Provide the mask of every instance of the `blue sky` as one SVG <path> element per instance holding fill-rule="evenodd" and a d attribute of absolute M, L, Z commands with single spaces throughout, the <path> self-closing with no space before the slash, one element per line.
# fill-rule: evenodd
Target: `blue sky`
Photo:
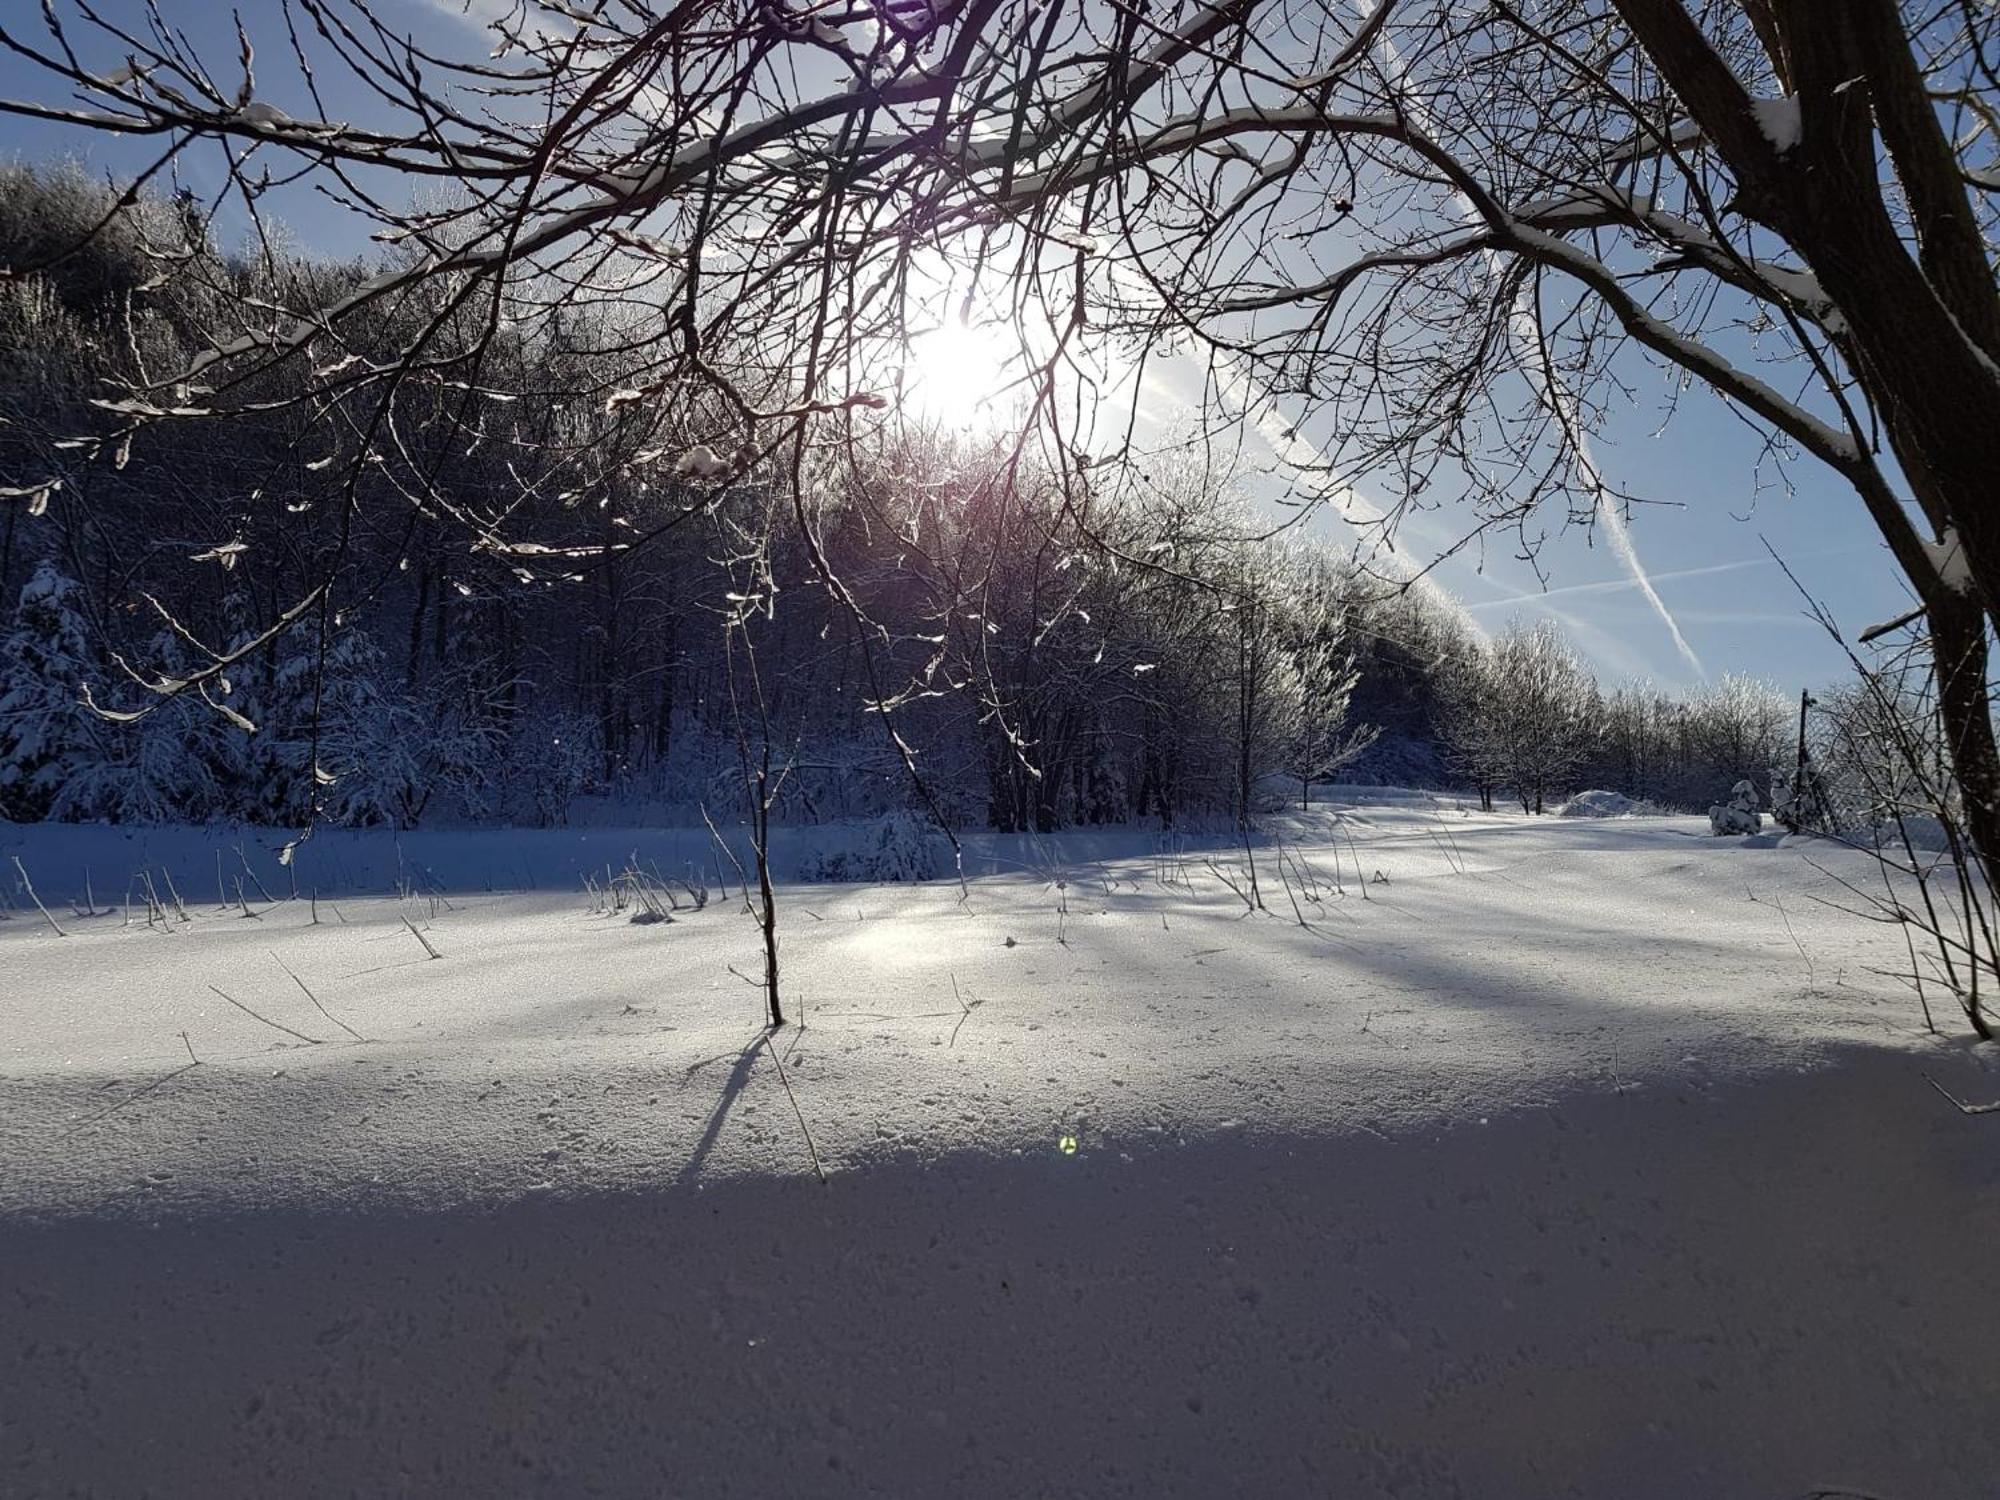
<path fill-rule="evenodd" d="M 1688 654 L 1606 537 L 1575 531 L 1549 538 L 1540 557 L 1545 583 L 1498 538 L 1483 559 L 1448 560 L 1438 575 L 1480 624 L 1498 628 L 1512 615 L 1552 618 L 1564 626 L 1604 678 L 1646 677 L 1675 686 L 1734 672 L 1768 679 L 1789 688 L 1845 676 L 1845 661 L 1764 547 L 1768 541 L 1849 636 L 1908 607 L 1908 597 L 1859 500 L 1848 487 L 1806 460 L 1788 465 L 1789 492 L 1767 465 L 1759 487 L 1760 438 L 1717 402 L 1697 393 L 1663 427 L 1660 412 L 1641 407 L 1614 421 L 1593 446 L 1608 481 L 1662 503 L 1634 507 L 1628 522 L 1634 557 L 1687 646 Z M 1459 516 L 1440 511 L 1425 518 L 1421 539 L 1438 549 L 1463 532 Z"/>
<path fill-rule="evenodd" d="M 1765 678 L 1787 689 L 1843 676 L 1844 662 L 1763 547 L 1767 539 L 1850 635 L 1907 607 L 1907 597 L 1856 496 L 1809 461 L 1788 466 L 1789 493 L 1767 464 L 1759 486 L 1760 436 L 1699 390 L 1683 397 L 1671 422 L 1662 424 L 1667 385 L 1635 360 L 1627 374 L 1639 390 L 1639 402 L 1615 418 L 1596 443 L 1597 460 L 1610 482 L 1666 503 L 1635 508 L 1629 523 L 1633 563 L 1621 558 L 1606 536 L 1574 531 L 1550 537 L 1540 552 L 1541 579 L 1501 535 L 1440 565 L 1434 576 L 1484 628 L 1498 629 L 1513 615 L 1558 621 L 1606 682 L 1642 676 L 1675 688 L 1734 672 Z M 8 120 L 3 150 L 28 162 L 65 154 L 80 156 L 97 171 L 127 171 L 159 150 L 157 141 L 120 142 L 32 122 Z M 362 254 L 368 243 L 352 221 L 309 191 L 294 188 L 271 202 L 305 248 Z M 419 0 L 384 0 L 379 13 L 444 51 L 483 53 L 474 24 L 449 5 Z M 170 2 L 162 7 L 224 78 L 234 69 L 233 25 L 224 7 Z M 1401 536 L 1409 552 L 1425 560 L 1449 548 L 1466 528 L 1465 513 L 1448 506 L 1414 517 Z M 260 95 L 303 116 L 313 111 L 289 80 L 288 58 L 272 56 L 261 66 Z M 215 147 L 207 144 L 185 157 L 181 180 L 207 197 L 222 185 Z M 46 99 L 46 83 L 16 58 L 0 55 L 0 94 Z M 332 105 L 357 121 L 368 119 L 367 97 L 323 74 Z M 253 35 L 283 36 L 275 6 L 255 2 L 243 8 Z M 108 70 L 120 60 L 106 47 L 84 54 Z M 1634 564 L 1648 576 L 1661 608 L 1649 600 L 1634 575 Z"/>

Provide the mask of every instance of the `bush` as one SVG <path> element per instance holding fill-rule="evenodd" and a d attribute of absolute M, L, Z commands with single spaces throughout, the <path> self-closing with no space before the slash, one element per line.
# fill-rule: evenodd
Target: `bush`
<path fill-rule="evenodd" d="M 1581 792 L 1569 799 L 1558 811 L 1558 816 L 1577 818 L 1611 818 L 1662 815 L 1662 809 L 1652 801 L 1631 798 L 1615 791 L 1598 789 Z"/>
<path fill-rule="evenodd" d="M 815 831 L 816 845 L 805 852 L 799 863 L 799 879 L 811 883 L 872 883 L 934 880 L 951 874 L 950 843 L 933 823 L 908 810 L 897 810 L 859 824 L 829 825 Z"/>

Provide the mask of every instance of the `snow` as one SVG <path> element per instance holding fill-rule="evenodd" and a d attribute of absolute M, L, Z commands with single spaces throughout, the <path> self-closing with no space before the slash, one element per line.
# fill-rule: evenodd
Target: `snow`
<path fill-rule="evenodd" d="M 1631 798 L 1615 791 L 1596 789 L 1579 793 L 1569 799 L 1558 811 L 1559 816 L 1573 818 L 1614 818 L 1656 814 L 1660 810 L 1646 801 Z"/>
<path fill-rule="evenodd" d="M 205 562 L 211 561 L 219 563 L 225 571 L 233 570 L 242 555 L 249 550 L 247 544 L 239 540 L 217 544 L 190 556 L 190 561 Z"/>
<path fill-rule="evenodd" d="M 280 108 L 266 101 L 251 100 L 238 111 L 239 118 L 250 124 L 266 127 L 283 127 L 293 123 L 290 116 Z"/>
<path fill-rule="evenodd" d="M 1615 210 L 1643 220 L 1654 212 L 1653 199 L 1649 196 L 1606 184 L 1556 196 L 1532 200 L 1516 211 L 1514 218 L 1552 230 L 1572 221 L 1586 227 L 1602 224 L 1610 212 Z"/>
<path fill-rule="evenodd" d="M 1844 331 L 1846 324 L 1816 276 L 1808 270 L 1746 256 L 1724 244 L 1694 222 L 1659 208 L 1651 197 L 1609 183 L 1583 187 L 1564 195 L 1534 200 L 1515 212 L 1516 221 L 1559 233 L 1569 228 L 1601 226 L 1612 211 L 1628 215 L 1679 250 L 1695 253 L 1722 269 L 1738 263 L 1750 270 L 1778 296 L 1794 304 L 1832 332 Z"/>
<path fill-rule="evenodd" d="M 1933 542 L 1918 538 L 1942 585 L 1959 593 L 1972 593 L 1976 585 L 1965 550 L 1955 528 L 1947 526 L 1941 531 L 1938 541 Z"/>
<path fill-rule="evenodd" d="M 1763 98 L 1750 99 L 1751 112 L 1759 128 L 1780 156 L 1797 148 L 1802 136 L 1802 118 L 1798 99 L 1789 97 Z"/>
<path fill-rule="evenodd" d="M 24 897 L 0 925 L 0 1261 L 7 1265 L 0 1467 L 8 1493 L 98 1492 L 1534 1496 L 1862 1493 L 1976 1497 L 2000 1469 L 1990 1361 L 2000 1325 L 1980 1251 L 2000 1229 L 1994 1124 L 1945 1107 L 1923 1075 L 1972 1100 L 2000 1096 L 2000 1072 L 1980 1049 L 1922 1035 L 1910 997 L 1872 971 L 1902 963 L 1900 937 L 1814 900 L 1870 873 L 1858 854 L 1809 840 L 1762 847 L 1708 839 L 1702 819 L 1578 820 L 1476 814 L 1453 799 L 1341 789 L 1311 811 L 1272 819 L 1258 871 L 1274 915 L 1250 915 L 1217 873 L 1245 874 L 1227 836 L 1103 833 L 968 841 L 969 883 L 781 887 L 784 990 L 804 1026 L 758 1031 L 757 930 L 734 895 L 649 925 L 594 913 L 574 874 L 613 847 L 664 860 L 700 849 L 700 829 L 314 836 L 298 862 L 341 894 L 223 909 L 195 883 L 231 832 L 0 826 L 69 936 L 59 939 Z M 66 897 L 86 864 L 97 903 L 117 902 L 139 863 L 172 870 L 190 921 L 74 915 Z M 285 879 L 254 835 L 241 858 L 278 897 Z M 1306 923 L 1294 919 L 1275 853 L 1282 840 Z M 815 1180 L 800 1116 L 829 1175 Z"/>
<path fill-rule="evenodd" d="M 686 450 L 675 463 L 674 471 L 681 476 L 707 479 L 720 477 L 729 473 L 734 466 L 731 460 L 717 453 L 715 449 L 706 443 L 699 443 Z M 625 393 L 617 393 L 611 400 L 616 403 Z M 638 393 L 634 392 L 631 397 L 637 400 Z"/>
<path fill-rule="evenodd" d="M 1758 792 L 1749 780 L 1738 780 L 1725 802 L 1711 805 L 1708 813 L 1711 834 L 1719 837 L 1757 834 L 1762 826 Z"/>

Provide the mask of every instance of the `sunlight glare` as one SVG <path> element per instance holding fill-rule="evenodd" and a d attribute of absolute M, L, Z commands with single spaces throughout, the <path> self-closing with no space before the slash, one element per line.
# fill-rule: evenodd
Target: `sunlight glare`
<path fill-rule="evenodd" d="M 1012 405 L 1016 392 L 1006 388 L 1019 377 L 1022 353 L 1015 333 L 1005 324 L 966 324 L 953 317 L 911 339 L 904 398 L 915 410 L 952 428 L 986 427 L 997 423 Z"/>

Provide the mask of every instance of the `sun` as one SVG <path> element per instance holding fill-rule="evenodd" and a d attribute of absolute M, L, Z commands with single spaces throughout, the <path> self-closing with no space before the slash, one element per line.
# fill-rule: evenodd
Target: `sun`
<path fill-rule="evenodd" d="M 1005 324 L 968 323 L 949 316 L 940 324 L 911 337 L 904 376 L 904 401 L 921 415 L 952 428 L 980 428 L 998 425 L 1017 402 L 1023 355 L 1019 337 Z"/>

